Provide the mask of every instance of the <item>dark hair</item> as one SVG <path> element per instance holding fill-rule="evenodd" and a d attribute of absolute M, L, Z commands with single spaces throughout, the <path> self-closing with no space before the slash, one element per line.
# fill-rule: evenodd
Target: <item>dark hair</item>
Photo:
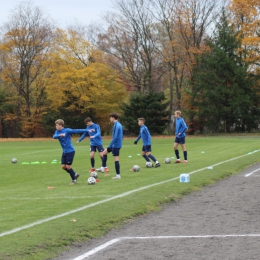
<path fill-rule="evenodd" d="M 86 123 L 91 122 L 93 120 L 89 117 L 88 117 L 83 121 Z"/>
<path fill-rule="evenodd" d="M 145 118 L 138 118 L 138 120 L 145 122 Z"/>
<path fill-rule="evenodd" d="M 108 116 L 111 117 L 112 117 L 116 119 L 117 121 L 118 117 L 118 114 L 116 113 L 112 113 Z"/>

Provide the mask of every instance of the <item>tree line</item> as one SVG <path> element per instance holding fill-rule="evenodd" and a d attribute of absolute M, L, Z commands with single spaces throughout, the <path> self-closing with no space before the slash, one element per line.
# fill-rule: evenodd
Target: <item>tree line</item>
<path fill-rule="evenodd" d="M 94 24 L 88 25 L 74 24 L 63 30 L 52 24 L 42 9 L 27 1 L 19 3 L 15 6 L 8 21 L 1 28 L 0 51 L 0 137 L 36 137 L 49 136 L 53 133 L 54 121 L 58 118 L 64 118 L 67 127 L 82 128 L 85 117 L 89 116 L 100 125 L 103 133 L 111 131 L 108 119 L 108 114 L 117 110 L 125 127 L 131 133 L 138 133 L 137 117 L 146 117 L 151 131 L 156 134 L 173 133 L 171 117 L 174 110 L 182 110 L 189 127 L 189 133 L 248 131 L 258 129 L 259 117 L 260 80 L 259 76 L 260 30 L 259 0 L 231 0 L 223 3 L 218 0 L 114 0 L 114 12 L 105 13 L 102 24 Z"/>

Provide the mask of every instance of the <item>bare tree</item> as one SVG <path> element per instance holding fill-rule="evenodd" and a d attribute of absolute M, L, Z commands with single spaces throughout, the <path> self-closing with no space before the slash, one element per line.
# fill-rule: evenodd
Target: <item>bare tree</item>
<path fill-rule="evenodd" d="M 2 35 L 3 65 L 3 70 L 4 80 L 10 83 L 10 87 L 12 87 L 16 90 L 13 99 L 13 101 L 17 103 L 17 110 L 16 119 L 21 123 L 24 119 L 23 126 L 23 131 L 28 133 L 31 137 L 33 134 L 34 121 L 39 117 L 40 110 L 43 105 L 45 86 L 44 82 L 41 77 L 44 72 L 44 64 L 46 60 L 47 54 L 49 52 L 53 29 L 51 24 L 39 7 L 33 6 L 31 2 L 24 1 L 17 5 L 12 12 L 9 20 L 3 27 Z"/>
<path fill-rule="evenodd" d="M 156 44 L 156 40 L 153 25 L 154 21 L 148 7 L 149 5 L 149 1 L 137 0 L 118 0 L 114 2 L 116 11 L 118 12 L 106 15 L 104 19 L 109 24 L 107 31 L 100 32 L 97 44 L 100 49 L 108 54 L 108 58 L 109 64 L 120 72 L 126 82 L 133 86 L 135 90 L 141 93 L 144 93 L 148 91 L 162 91 L 162 87 L 161 82 L 162 76 L 165 72 L 163 69 L 161 60 L 157 53 L 155 46 Z"/>

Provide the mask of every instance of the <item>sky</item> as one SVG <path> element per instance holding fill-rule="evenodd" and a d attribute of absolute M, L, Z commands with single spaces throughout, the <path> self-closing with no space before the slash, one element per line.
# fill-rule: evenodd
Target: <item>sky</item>
<path fill-rule="evenodd" d="M 29 0 L 32 4 L 41 8 L 44 12 L 44 14 L 49 15 L 50 19 L 55 20 L 57 27 L 65 28 L 69 25 L 75 24 L 75 22 L 85 25 L 89 24 L 96 21 L 100 21 L 102 15 L 108 11 L 113 11 L 111 0 Z M 0 0 L 0 8 L 1 12 L 0 19 L 0 26 L 7 22 L 10 15 L 11 10 L 13 10 L 16 5 L 22 2 L 22 0 Z"/>

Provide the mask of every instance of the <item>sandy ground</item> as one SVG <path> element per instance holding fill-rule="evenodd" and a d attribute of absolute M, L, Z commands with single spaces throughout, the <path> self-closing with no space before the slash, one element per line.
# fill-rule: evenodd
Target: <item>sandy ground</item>
<path fill-rule="evenodd" d="M 162 211 L 146 215 L 139 218 L 117 230 L 112 230 L 105 236 L 101 238 L 92 240 L 63 253 L 56 260 L 88 259 L 93 260 L 158 260 L 163 259 L 186 260 L 199 260 L 203 259 L 208 260 L 212 259 L 231 260 L 260 259 L 260 165 L 260 164 L 250 167 L 241 173 L 230 177 L 213 185 L 207 187 L 200 191 L 186 196 L 181 200 L 167 205 Z M 259 170 L 247 177 L 244 175 L 258 169 Z"/>

